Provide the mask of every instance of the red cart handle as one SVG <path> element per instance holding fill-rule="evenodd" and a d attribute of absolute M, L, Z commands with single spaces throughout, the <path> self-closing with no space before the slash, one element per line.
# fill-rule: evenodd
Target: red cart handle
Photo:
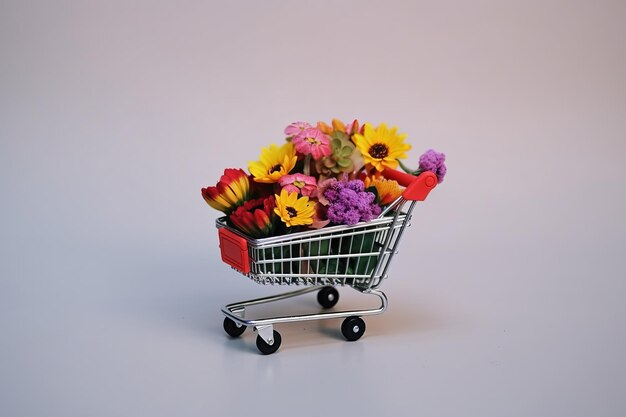
<path fill-rule="evenodd" d="M 424 201 L 430 192 L 437 184 L 437 177 L 432 171 L 426 171 L 417 176 L 412 175 L 393 169 L 385 169 L 381 174 L 388 179 L 395 180 L 402 186 L 406 187 L 402 195 L 406 200 L 419 201 Z"/>

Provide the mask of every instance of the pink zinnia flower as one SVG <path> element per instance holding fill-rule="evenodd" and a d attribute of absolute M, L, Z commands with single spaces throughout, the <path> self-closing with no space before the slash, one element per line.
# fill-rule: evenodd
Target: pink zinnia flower
<path fill-rule="evenodd" d="M 315 192 L 316 188 L 316 179 L 311 176 L 307 176 L 303 174 L 296 173 L 292 175 L 285 175 L 279 179 L 279 183 L 284 191 L 285 190 L 289 193 L 296 192 L 304 196 L 311 196 Z"/>
<path fill-rule="evenodd" d="M 305 122 L 299 121 L 300 122 L 296 122 L 292 123 L 285 128 L 284 133 L 289 137 L 293 137 L 297 136 L 302 133 L 303 130 L 313 127 L 311 125 Z"/>
<path fill-rule="evenodd" d="M 313 197 L 317 198 L 320 203 L 324 205 L 329 205 L 330 203 L 324 196 L 325 191 L 334 183 L 337 182 L 337 178 L 326 178 L 328 179 L 321 180 L 318 184 L 316 192 L 314 196 Z"/>
<path fill-rule="evenodd" d="M 315 203 L 315 212 L 313 218 L 313 223 L 309 226 L 314 229 L 319 229 L 324 227 L 330 223 L 327 217 L 327 207 L 319 202 Z"/>
<path fill-rule="evenodd" d="M 296 147 L 297 152 L 306 155 L 311 154 L 316 161 L 323 157 L 331 154 L 330 139 L 317 128 L 307 128 L 291 140 Z"/>

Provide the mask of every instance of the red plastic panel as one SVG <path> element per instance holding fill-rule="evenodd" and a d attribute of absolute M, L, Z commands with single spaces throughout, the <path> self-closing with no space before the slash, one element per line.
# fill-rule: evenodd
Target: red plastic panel
<path fill-rule="evenodd" d="M 385 178 L 397 181 L 401 186 L 406 187 L 415 181 L 417 177 L 407 173 L 393 169 L 387 168 L 381 173 Z"/>
<path fill-rule="evenodd" d="M 220 228 L 218 231 L 221 253 L 222 261 L 245 274 L 250 273 L 250 266 L 248 254 L 248 245 L 246 239 L 236 234 L 225 228 Z"/>
<path fill-rule="evenodd" d="M 437 179 L 436 175 L 432 172 L 426 171 L 417 176 L 413 182 L 409 185 L 407 187 L 403 193 L 403 197 L 408 200 L 424 201 L 430 192 L 437 184 Z"/>
<path fill-rule="evenodd" d="M 422 173 L 418 176 L 414 176 L 409 174 L 392 169 L 386 169 L 383 173 L 384 176 L 389 179 L 396 180 L 401 185 L 407 187 L 403 193 L 403 197 L 408 200 L 424 201 L 430 192 L 437 184 L 437 177 L 433 172 L 427 171 Z"/>

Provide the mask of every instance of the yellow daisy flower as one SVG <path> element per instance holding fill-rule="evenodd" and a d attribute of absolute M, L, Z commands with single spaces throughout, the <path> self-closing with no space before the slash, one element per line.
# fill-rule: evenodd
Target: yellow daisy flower
<path fill-rule="evenodd" d="M 276 183 L 282 176 L 286 175 L 295 167 L 297 159 L 295 146 L 289 142 L 280 147 L 273 144 L 269 148 L 262 148 L 262 152 L 260 157 L 260 161 L 249 162 L 248 169 L 253 176 L 255 182 L 264 183 Z"/>
<path fill-rule="evenodd" d="M 316 203 L 310 202 L 307 196 L 299 198 L 297 192 L 289 193 L 283 189 L 280 195 L 275 195 L 276 201 L 276 205 L 274 211 L 288 227 L 303 225 L 309 225 L 313 223 L 313 218 L 315 211 L 314 207 Z"/>
<path fill-rule="evenodd" d="M 403 142 L 407 134 L 397 134 L 397 127 L 387 128 L 386 123 L 381 123 L 376 129 L 368 123 L 364 125 L 364 130 L 363 134 L 357 133 L 352 137 L 357 147 L 363 155 L 365 163 L 374 167 L 377 171 L 381 172 L 386 168 L 396 169 L 398 165 L 398 159 L 402 159 L 407 157 L 405 152 L 411 149 L 411 145 Z"/>

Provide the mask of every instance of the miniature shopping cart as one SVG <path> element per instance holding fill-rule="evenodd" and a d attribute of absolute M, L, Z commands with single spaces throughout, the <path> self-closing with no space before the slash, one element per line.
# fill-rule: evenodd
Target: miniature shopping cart
<path fill-rule="evenodd" d="M 417 177 L 394 170 L 386 170 L 383 176 L 397 181 L 407 189 L 375 219 L 349 226 L 345 225 L 335 226 L 272 237 L 253 239 L 227 226 L 225 216 L 217 220 L 222 260 L 252 280 L 260 284 L 305 286 L 305 288 L 277 295 L 229 304 L 222 308 L 225 330 L 231 337 L 239 337 L 249 326 L 258 332 L 256 344 L 262 354 L 273 354 L 281 345 L 281 335 L 273 328 L 275 324 L 312 320 L 344 318 L 340 331 L 348 341 L 358 340 L 365 332 L 365 323 L 361 317 L 383 313 L 387 307 L 387 297 L 379 288 L 386 277 L 392 259 L 396 253 L 404 230 L 409 224 L 416 201 L 423 201 L 438 182 L 433 172 L 424 172 Z M 253 318 L 246 317 L 246 307 L 269 303 L 309 293 L 318 290 L 317 299 L 323 309 L 320 313 Z M 349 286 L 362 294 L 378 297 L 381 303 L 379 308 L 335 311 L 330 309 L 338 303 L 339 295 L 336 286 Z"/>

